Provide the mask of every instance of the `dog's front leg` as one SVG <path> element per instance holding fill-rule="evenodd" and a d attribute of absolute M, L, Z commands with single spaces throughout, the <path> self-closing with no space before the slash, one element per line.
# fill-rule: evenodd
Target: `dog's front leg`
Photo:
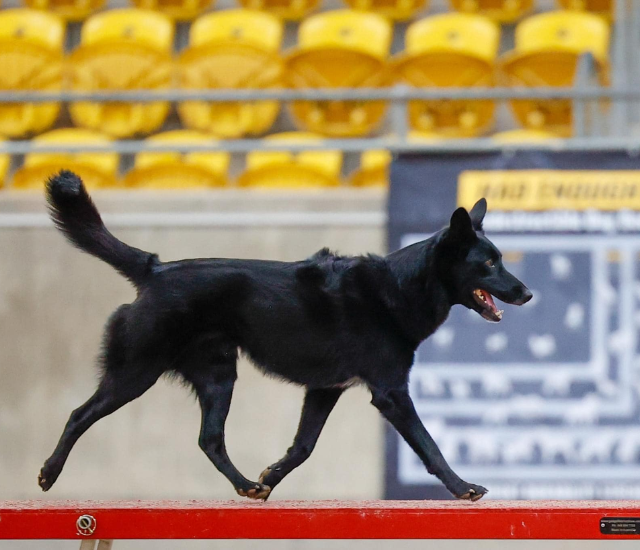
<path fill-rule="evenodd" d="M 406 387 L 394 389 L 383 389 L 371 387 L 372 403 L 394 427 L 421 459 L 428 471 L 442 481 L 449 491 L 458 498 L 475 501 L 481 498 L 487 491 L 484 487 L 468 483 L 461 479 L 450 467 L 441 453 L 435 442 L 422 424 Z"/>
<path fill-rule="evenodd" d="M 298 429 L 293 444 L 288 450 L 285 456 L 276 463 L 270 466 L 262 472 L 259 481 L 272 489 L 278 484 L 294 469 L 301 465 L 310 455 L 313 450 L 328 417 L 343 392 L 341 388 L 327 388 L 325 389 L 312 389 L 307 391 L 305 397 Z"/>

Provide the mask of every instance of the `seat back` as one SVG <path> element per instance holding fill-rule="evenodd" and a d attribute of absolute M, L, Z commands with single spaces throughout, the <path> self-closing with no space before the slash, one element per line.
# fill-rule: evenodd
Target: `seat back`
<path fill-rule="evenodd" d="M 397 21 L 402 21 L 410 19 L 417 13 L 426 9 L 429 7 L 430 0 L 343 0 L 352 10 L 369 11 Z"/>
<path fill-rule="evenodd" d="M 154 189 L 189 189 L 217 187 L 225 185 L 227 181 L 227 173 L 230 161 L 230 156 L 227 152 L 213 150 L 204 152 L 143 152 L 136 155 L 134 167 L 127 175 L 124 182 L 127 187 Z M 215 149 L 215 140 L 208 135 L 189 130 L 176 130 L 160 133 L 147 139 L 149 143 L 168 145 L 187 145 L 191 144 L 208 146 Z"/>
<path fill-rule="evenodd" d="M 525 15 L 533 9 L 534 5 L 534 0 L 449 0 L 450 5 L 454 9 L 462 12 L 480 14 L 489 17 L 494 20 L 501 23 L 511 23 Z"/>
<path fill-rule="evenodd" d="M 212 5 L 215 0 L 130 0 L 137 8 L 153 10 L 157 11 L 173 19 L 180 21 L 185 21 L 194 19 L 201 13 Z"/>
<path fill-rule="evenodd" d="M 294 153 L 287 151 L 255 151 L 248 154 L 246 158 L 247 168 L 238 180 L 239 186 L 285 188 L 325 187 L 339 185 L 342 162 L 342 153 L 338 151 L 305 151 Z M 266 140 L 293 143 L 322 143 L 322 137 L 316 134 L 303 132 L 286 132 L 269 136 Z"/>
<path fill-rule="evenodd" d="M 6 178 L 11 162 L 11 155 L 3 153 L 0 156 L 0 187 L 6 186 Z M 4 143 L 4 140 L 0 139 L 0 143 Z"/>
<path fill-rule="evenodd" d="M 111 10 L 91 16 L 84 24 L 81 31 L 81 46 L 88 46 L 101 44 L 128 43 L 143 45 L 160 52 L 170 53 L 173 47 L 174 27 L 170 19 L 166 16 L 156 11 L 131 8 Z"/>
<path fill-rule="evenodd" d="M 563 11 L 556 11 L 539 14 L 526 19 L 517 26 L 515 37 L 515 49 L 519 54 L 536 53 L 547 51 L 572 53 L 578 55 L 590 51 L 599 62 L 606 63 L 608 59 L 609 36 L 610 32 L 608 24 L 602 18 L 590 13 Z"/>
<path fill-rule="evenodd" d="M 190 46 L 195 47 L 211 44 L 232 44 L 236 43 L 249 44 L 261 50 L 277 53 L 282 41 L 284 28 L 282 22 L 272 14 L 255 10 L 243 9 L 231 9 L 212 13 L 201 17 L 193 23 L 191 27 L 189 41 Z"/>
<path fill-rule="evenodd" d="M 238 0 L 238 4 L 247 9 L 263 10 L 282 19 L 296 21 L 301 20 L 318 7 L 320 0 Z"/>
<path fill-rule="evenodd" d="M 585 11 L 604 17 L 610 21 L 614 15 L 614 5 L 613 0 L 556 0 L 556 2 L 560 8 L 568 10 Z"/>
<path fill-rule="evenodd" d="M 65 30 L 64 23 L 61 18 L 53 14 L 38 10 L 30 9 L 8 9 L 0 11 L 0 42 L 13 42 L 18 41 L 24 43 L 36 44 L 56 52 L 62 52 L 64 42 Z"/>
<path fill-rule="evenodd" d="M 326 12 L 309 17 L 300 25 L 298 36 L 298 50 L 336 49 L 360 52 L 381 60 L 386 59 L 388 55 L 393 31 L 391 23 L 380 15 L 352 10 L 337 10 Z"/>
<path fill-rule="evenodd" d="M 106 4 L 106 0 L 22 0 L 27 7 L 40 10 L 52 12 L 68 21 L 79 21 L 84 19 L 94 12 L 100 9 Z"/>
<path fill-rule="evenodd" d="M 354 187 L 388 187 L 389 183 L 389 170 L 393 155 L 389 150 L 367 150 L 361 154 L 359 167 L 350 175 L 349 180 L 350 185 Z M 407 141 L 415 143 L 440 141 L 444 137 L 438 134 L 411 130 L 407 136 Z"/>
<path fill-rule="evenodd" d="M 386 187 L 389 183 L 389 168 L 392 158 L 391 152 L 387 150 L 369 150 L 363 152 L 360 157 L 360 167 L 352 173 L 349 178 L 350 185 L 354 187 Z"/>
<path fill-rule="evenodd" d="M 16 189 L 32 189 L 41 190 L 47 178 L 64 168 L 78 173 L 89 189 L 114 186 L 117 180 L 117 174 L 119 163 L 119 155 L 114 152 L 87 152 L 69 153 L 61 152 L 41 153 L 33 152 L 26 155 L 22 168 L 18 170 L 14 176 L 13 185 Z M 107 145 L 112 141 L 107 135 L 78 128 L 65 128 L 50 131 L 33 139 L 34 145 L 68 144 L 73 145 L 85 145 L 90 144 L 100 146 Z"/>
<path fill-rule="evenodd" d="M 476 15 L 449 13 L 425 18 L 410 25 L 407 30 L 405 38 L 405 52 L 409 55 L 415 55 L 427 53 L 455 53 L 493 63 L 497 57 L 500 39 L 500 28 L 488 18 Z"/>

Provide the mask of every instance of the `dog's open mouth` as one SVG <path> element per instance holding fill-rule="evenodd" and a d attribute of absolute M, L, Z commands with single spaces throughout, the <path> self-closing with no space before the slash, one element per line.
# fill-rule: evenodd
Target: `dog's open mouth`
<path fill-rule="evenodd" d="M 503 314 L 503 310 L 498 310 L 490 293 L 481 289 L 476 289 L 473 293 L 473 297 L 476 303 L 480 306 L 481 310 L 479 312 L 483 318 L 491 322 L 500 322 Z"/>

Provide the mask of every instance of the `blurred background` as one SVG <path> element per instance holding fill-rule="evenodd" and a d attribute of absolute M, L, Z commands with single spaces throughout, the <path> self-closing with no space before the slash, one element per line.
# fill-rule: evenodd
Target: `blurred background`
<path fill-rule="evenodd" d="M 505 340 L 454 316 L 449 327 L 481 336 L 485 363 L 501 355 L 498 372 L 485 367 L 486 401 L 539 393 L 543 400 L 516 401 L 514 410 L 545 410 L 545 398 L 569 395 L 587 407 L 559 421 L 598 440 L 615 426 L 617 437 L 587 453 L 582 440 L 563 448 L 561 437 L 543 431 L 558 421 L 529 414 L 539 436 L 556 446 L 542 458 L 539 442 L 518 444 L 504 457 L 505 439 L 492 439 L 487 449 L 461 447 L 466 427 L 505 425 L 523 429 L 503 407 L 488 419 L 466 414 L 479 405 L 477 380 L 462 376 L 467 386 L 424 374 L 431 361 L 445 367 L 470 360 L 452 355 L 452 331 L 420 352 L 412 390 L 424 406 L 420 414 L 440 438 L 451 461 L 481 474 L 510 460 L 530 466 L 558 465 L 575 470 L 578 455 L 604 478 L 611 475 L 632 489 L 612 491 L 608 498 L 636 498 L 640 480 L 638 313 L 624 310 L 631 324 L 616 345 L 632 352 L 610 364 L 603 357 L 571 355 L 590 344 L 590 321 L 605 299 L 638 306 L 637 219 L 591 230 L 586 218 L 568 230 L 596 243 L 598 236 L 623 234 L 632 267 L 629 284 L 620 285 L 614 268 L 611 283 L 592 291 L 593 272 L 576 282 L 571 276 L 604 250 L 607 265 L 621 265 L 615 242 L 574 256 L 574 241 L 565 249 L 539 250 L 539 243 L 567 230 L 559 222 L 526 227 L 509 222 L 499 213 L 559 211 L 562 216 L 602 210 L 612 215 L 640 210 L 640 132 L 640 2 L 628 0 L 153 0 L 3 0 L 0 16 L 0 216 L 0 317 L 0 499 L 232 499 L 236 493 L 197 447 L 200 413 L 194 397 L 179 384 L 162 380 L 142 398 L 95 425 L 77 444 L 55 488 L 43 495 L 35 482 L 39 469 L 54 448 L 70 412 L 91 396 L 96 384 L 95 362 L 106 317 L 119 305 L 135 299 L 134 289 L 108 266 L 71 248 L 47 221 L 42 181 L 62 167 L 82 175 L 109 227 L 121 240 L 170 260 L 192 257 L 227 257 L 299 260 L 326 246 L 345 254 L 384 253 L 441 228 L 456 205 L 491 192 L 488 225 L 498 234 L 528 233 L 533 241 L 511 243 L 509 262 L 541 284 L 548 279 L 528 267 L 532 253 L 546 254 L 538 264 L 565 286 L 545 298 L 568 297 L 572 285 L 585 291 L 567 302 L 574 319 L 585 316 L 583 339 L 549 341 L 546 331 L 530 331 L 550 318 L 566 320 L 566 309 L 513 314 L 512 337 L 529 342 L 529 355 L 511 356 Z M 271 499 L 353 499 L 445 497 L 415 467 L 394 434 L 387 432 L 365 389 L 354 388 L 338 403 L 311 458 L 278 487 Z M 243 359 L 227 426 L 227 447 L 237 467 L 251 479 L 283 455 L 294 437 L 303 390 L 262 376 Z M 541 198 L 519 196 L 513 182 L 461 183 L 467 171 L 541 170 L 610 171 L 624 175 L 622 195 L 600 189 L 600 180 Z M 558 367 L 562 361 L 594 364 L 601 386 L 573 388 L 569 379 L 551 379 L 551 393 L 536 386 L 517 387 L 503 374 L 515 365 Z M 619 398 L 606 379 L 625 387 L 625 416 L 615 421 L 593 417 L 593 394 L 602 391 L 610 401 Z M 523 491 L 509 480 L 492 495 L 507 498 L 603 498 L 596 492 Z M 121 542 L 114 548 L 223 548 L 222 542 L 151 545 Z M 75 543 L 0 543 L 0 548 L 72 548 Z M 329 543 L 263 543 L 286 548 L 320 548 Z M 533 195 L 543 193 L 544 180 L 524 185 Z M 464 543 L 437 543 L 443 548 L 464 548 Z"/>

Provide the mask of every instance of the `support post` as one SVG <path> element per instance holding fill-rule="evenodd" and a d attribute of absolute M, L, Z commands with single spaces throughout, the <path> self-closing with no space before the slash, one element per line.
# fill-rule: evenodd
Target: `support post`
<path fill-rule="evenodd" d="M 90 539 L 81 541 L 80 546 L 80 550 L 111 550 L 113 545 L 113 540 L 100 540 Z"/>
<path fill-rule="evenodd" d="M 574 137 L 579 138 L 587 137 L 591 132 L 593 124 L 593 116 L 590 112 L 591 104 L 589 100 L 581 99 L 574 99 L 573 104 L 573 123 Z M 590 86 L 591 82 L 596 70 L 594 56 L 589 52 L 585 52 L 579 58 L 574 81 L 574 87 L 578 90 L 583 90 Z"/>
<path fill-rule="evenodd" d="M 399 85 L 393 88 L 392 119 L 392 127 L 396 135 L 396 138 L 403 143 L 407 142 L 409 129 L 408 114 L 408 102 L 406 98 L 406 92 L 409 88 L 405 85 Z"/>
<path fill-rule="evenodd" d="M 614 89 L 624 89 L 627 85 L 628 56 L 627 45 L 627 0 L 614 0 L 614 17 L 615 21 L 614 30 L 614 41 L 612 46 L 613 60 L 613 64 L 612 85 Z M 628 125 L 628 103 L 622 100 L 618 100 L 614 102 L 612 109 L 612 122 L 610 130 L 611 135 L 618 136 L 622 136 L 627 135 Z"/>
<path fill-rule="evenodd" d="M 640 51 L 640 2 L 631 0 L 631 7 L 630 25 L 631 33 L 631 51 L 636 55 Z M 632 54 L 631 67 L 631 74 L 632 88 L 636 90 L 640 90 L 640 63 L 636 56 Z M 633 123 L 640 121 L 640 101 L 637 100 L 630 103 L 631 119 Z"/>

